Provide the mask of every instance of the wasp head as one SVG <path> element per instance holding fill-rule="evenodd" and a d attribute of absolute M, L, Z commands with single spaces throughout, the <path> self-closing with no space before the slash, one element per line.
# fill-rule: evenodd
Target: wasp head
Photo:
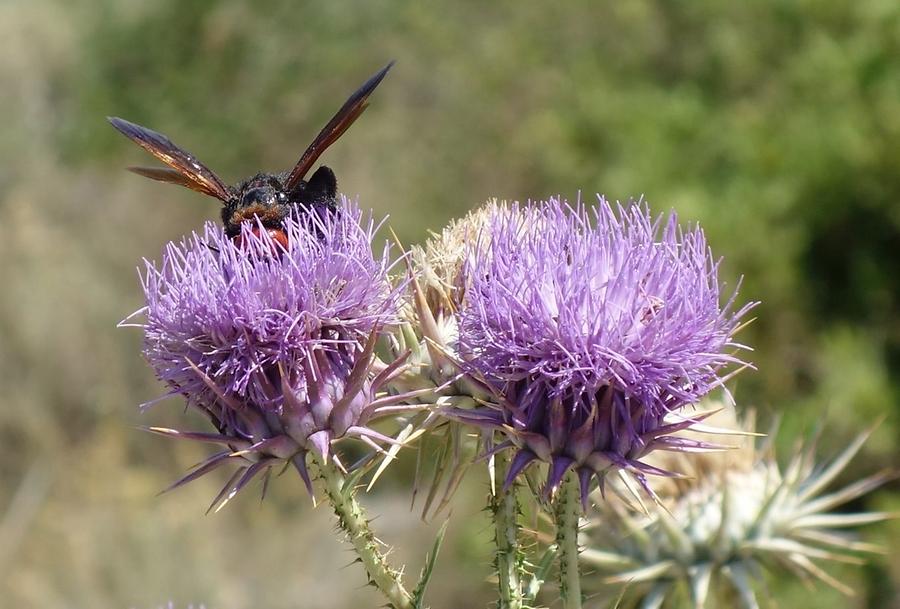
<path fill-rule="evenodd" d="M 222 217 L 226 232 L 229 236 L 233 237 L 239 234 L 241 224 L 246 221 L 261 222 L 266 229 L 281 229 L 282 220 L 290 213 L 290 200 L 280 180 L 276 176 L 269 174 L 258 174 L 244 182 L 237 188 L 234 196 L 226 202 L 222 210 Z"/>

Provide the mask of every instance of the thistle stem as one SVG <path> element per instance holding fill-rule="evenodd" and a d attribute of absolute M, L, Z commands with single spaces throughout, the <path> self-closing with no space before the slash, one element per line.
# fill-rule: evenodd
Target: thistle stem
<path fill-rule="evenodd" d="M 315 461 L 328 499 L 337 517 L 340 529 L 344 531 L 367 572 L 371 584 L 381 591 L 394 609 L 414 609 L 413 598 L 400 582 L 400 572 L 389 565 L 370 527 L 363 508 L 356 499 L 355 490 L 345 486 L 346 481 L 344 476 L 331 459 L 326 462 L 314 455 Z"/>
<path fill-rule="evenodd" d="M 512 483 L 508 489 L 499 488 L 491 495 L 490 504 L 495 530 L 496 556 L 496 568 L 499 585 L 499 609 L 522 609 L 524 603 L 521 580 L 522 568 L 518 539 L 519 529 L 518 525 L 519 507 L 516 484 Z M 495 458 L 495 467 L 505 475 L 509 460 L 498 454 Z"/>
<path fill-rule="evenodd" d="M 573 472 L 569 472 L 558 491 L 555 509 L 556 536 L 558 549 L 559 583 L 563 609 L 582 609 L 582 599 L 578 561 L 578 538 L 579 518 L 581 514 L 580 492 L 577 475 Z"/>

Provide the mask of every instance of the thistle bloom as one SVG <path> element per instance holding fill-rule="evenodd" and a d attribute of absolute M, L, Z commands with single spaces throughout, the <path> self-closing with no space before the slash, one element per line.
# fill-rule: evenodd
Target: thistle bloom
<path fill-rule="evenodd" d="M 748 307 L 733 312 L 734 295 L 722 306 L 716 265 L 700 229 L 681 230 L 674 213 L 653 220 L 645 204 L 636 203 L 614 209 L 603 198 L 592 208 L 552 200 L 546 203 L 495 207 L 468 249 L 461 269 L 465 292 L 459 307 L 459 349 L 465 370 L 493 390 L 496 404 L 450 413 L 460 420 L 501 431 L 507 438 L 497 449 L 516 448 L 506 481 L 507 486 L 535 459 L 550 464 L 546 491 L 556 488 L 570 468 L 578 472 L 583 502 L 595 475 L 602 485 L 610 471 L 628 472 L 649 492 L 645 474 L 668 474 L 639 460 L 654 449 L 682 451 L 703 449 L 709 445 L 670 435 L 693 424 L 687 417 L 672 423 L 672 415 L 724 382 L 723 367 L 740 361 L 727 352 L 741 347 L 731 339 Z"/>
<path fill-rule="evenodd" d="M 305 458 L 310 449 L 326 460 L 333 456 L 332 441 L 352 435 L 371 443 L 390 440 L 366 426 L 368 422 L 393 410 L 394 399 L 377 397 L 380 388 L 402 364 L 401 360 L 380 368 L 380 375 L 373 371 L 374 338 L 385 325 L 396 323 L 399 290 L 390 284 L 389 246 L 375 257 L 370 246 L 377 228 L 370 219 L 363 222 L 359 208 L 343 199 L 339 212 L 299 211 L 283 223 L 289 246 L 283 247 L 264 230 L 245 226 L 239 241 L 230 240 L 219 225 L 207 224 L 202 235 L 195 234 L 166 248 L 160 265 L 148 262 L 142 279 L 147 305 L 138 312 L 144 315 L 144 356 L 170 389 L 169 395 L 181 394 L 212 421 L 217 433 L 188 432 L 152 427 L 161 434 L 220 444 L 225 447 L 174 484 L 174 488 L 232 461 L 240 466 L 215 502 L 230 498 L 256 475 L 280 462 L 291 461 L 309 487 Z"/>
<path fill-rule="evenodd" d="M 598 502 L 584 530 L 582 561 L 598 574 L 596 581 L 586 580 L 586 586 L 601 582 L 625 587 L 625 595 L 641 597 L 642 607 L 658 607 L 686 591 L 694 608 L 701 609 L 712 599 L 722 599 L 722 606 L 758 608 L 754 583 L 770 567 L 779 575 L 790 573 L 804 580 L 820 580 L 847 594 L 852 594 L 850 587 L 830 576 L 818 563 L 826 561 L 860 563 L 858 553 L 879 552 L 878 547 L 849 538 L 847 528 L 886 519 L 891 515 L 879 512 L 839 514 L 829 512 L 871 491 L 893 476 L 890 472 L 879 472 L 835 491 L 825 492 L 863 445 L 871 431 L 861 435 L 828 465 L 818 462 L 812 441 L 796 452 L 786 468 L 779 465 L 770 440 L 758 448 L 750 437 L 736 450 L 705 454 L 702 459 L 683 460 L 676 465 L 688 468 L 692 477 L 655 486 L 667 506 L 639 514 L 616 502 Z M 752 416 L 742 422 L 720 423 L 752 434 L 754 426 Z"/>

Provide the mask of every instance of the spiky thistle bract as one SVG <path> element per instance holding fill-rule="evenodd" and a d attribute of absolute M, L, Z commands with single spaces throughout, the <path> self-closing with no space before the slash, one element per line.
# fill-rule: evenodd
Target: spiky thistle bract
<path fill-rule="evenodd" d="M 735 450 L 680 458 L 676 455 L 660 455 L 657 465 L 680 468 L 692 475 L 683 479 L 661 481 L 654 485 L 665 507 L 654 506 L 642 513 L 619 501 L 597 501 L 589 514 L 583 537 L 582 563 L 593 573 L 585 583 L 595 590 L 602 584 L 614 586 L 613 595 L 623 594 L 628 604 L 652 609 L 685 597 L 695 609 L 724 606 L 757 609 L 760 586 L 766 573 L 795 576 L 805 582 L 818 581 L 851 595 L 851 588 L 828 573 L 822 565 L 831 562 L 860 564 L 865 553 L 880 552 L 880 548 L 854 539 L 850 530 L 860 525 L 877 522 L 891 516 L 882 512 L 834 513 L 836 509 L 868 493 L 894 475 L 884 470 L 833 490 L 828 490 L 863 446 L 872 430 L 861 434 L 833 459 L 823 463 L 817 456 L 814 440 L 798 446 L 785 466 L 778 463 L 771 438 L 752 437 L 755 426 L 752 415 L 739 422 L 731 414 L 731 421 L 718 423 L 747 435 L 730 441 L 741 446 Z M 734 413 L 725 407 L 720 417 Z"/>

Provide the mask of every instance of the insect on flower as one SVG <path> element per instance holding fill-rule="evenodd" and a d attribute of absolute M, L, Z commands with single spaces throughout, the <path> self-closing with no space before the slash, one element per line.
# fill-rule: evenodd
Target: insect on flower
<path fill-rule="evenodd" d="M 390 247 L 374 252 L 372 246 L 379 224 L 341 196 L 336 213 L 318 214 L 315 209 L 299 208 L 286 216 L 282 225 L 290 245 L 281 256 L 269 257 L 275 243 L 268 233 L 252 234 L 248 226 L 243 228 L 244 243 L 239 247 L 221 226 L 208 221 L 203 231 L 167 245 L 159 263 L 147 262 L 141 280 L 147 304 L 134 314 L 143 318 L 144 355 L 171 396 L 186 396 L 188 406 L 207 418 L 216 432 L 182 430 L 154 427 L 148 430 L 168 437 L 197 440 L 220 445 L 221 449 L 171 486 L 171 490 L 224 466 L 238 467 L 212 505 L 218 510 L 257 476 L 267 478 L 271 469 L 290 463 L 312 491 L 306 463 L 310 451 L 318 459 L 340 463 L 336 443 L 353 437 L 384 453 L 379 443 L 397 443 L 368 424 L 408 409 L 401 404 L 407 396 L 387 393 L 387 384 L 404 368 L 406 354 L 388 362 L 376 361 L 375 347 L 383 328 L 396 324 L 403 285 L 392 285 Z"/>
<path fill-rule="evenodd" d="M 164 135 L 117 117 L 107 118 L 115 128 L 168 166 L 163 168 L 129 167 L 135 173 L 156 180 L 180 185 L 216 198 L 223 202 L 222 219 L 227 236 L 240 241 L 242 223 L 249 221 L 262 226 L 275 242 L 287 248 L 287 237 L 282 225 L 284 218 L 297 207 L 336 209 L 337 182 L 334 172 L 322 164 L 307 181 L 306 175 L 323 152 L 346 131 L 368 106 L 368 98 L 383 79 L 393 64 L 391 62 L 368 80 L 350 97 L 310 144 L 291 171 L 278 174 L 260 172 L 232 187 L 228 186 L 213 172 L 191 154 L 180 148 Z M 253 232 L 258 233 L 260 228 L 254 228 Z"/>

